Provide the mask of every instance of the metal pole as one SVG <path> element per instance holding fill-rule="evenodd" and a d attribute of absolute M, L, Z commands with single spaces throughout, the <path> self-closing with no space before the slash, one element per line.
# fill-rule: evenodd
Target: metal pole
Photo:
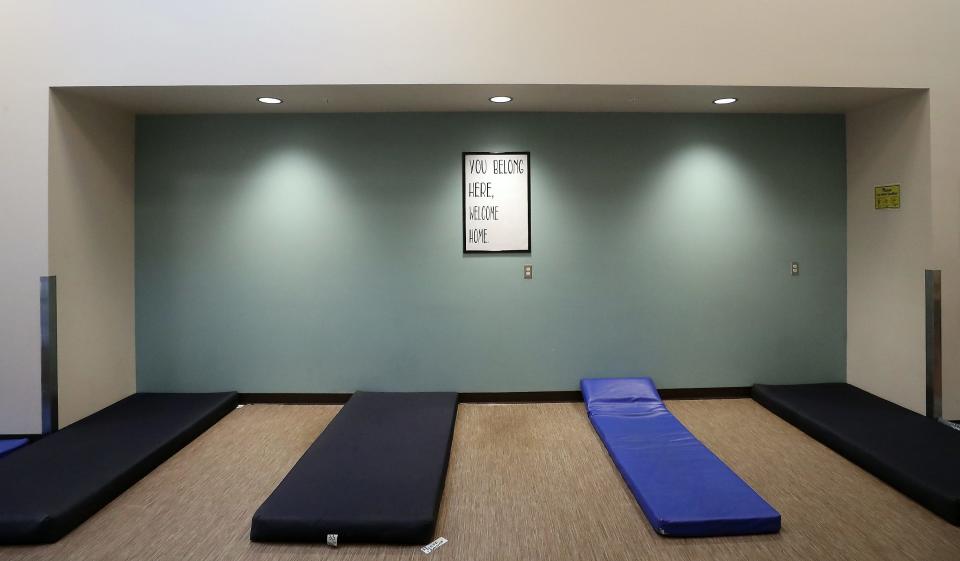
<path fill-rule="evenodd" d="M 942 419 L 942 350 L 941 327 L 941 270 L 925 270 L 925 277 L 926 359 L 926 415 L 931 418 Z"/>
<path fill-rule="evenodd" d="M 55 276 L 41 277 L 40 289 L 41 295 L 40 307 L 41 311 L 41 392 L 42 434 L 48 434 L 58 429 L 58 395 L 57 352 L 57 285 Z"/>

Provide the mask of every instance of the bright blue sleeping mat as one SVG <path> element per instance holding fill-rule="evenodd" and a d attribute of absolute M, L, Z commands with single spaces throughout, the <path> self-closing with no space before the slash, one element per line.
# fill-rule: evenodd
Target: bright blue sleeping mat
<path fill-rule="evenodd" d="M 25 445 L 29 442 L 27 438 L 17 438 L 13 439 L 6 439 L 0 440 L 0 457 L 1 457 Z"/>
<path fill-rule="evenodd" d="M 686 537 L 777 533 L 781 526 L 781 516 L 728 467 L 690 433 L 665 407 L 652 381 L 648 378 L 599 378 L 581 380 L 581 388 L 589 417 L 609 453 L 654 529 L 663 536 Z"/>

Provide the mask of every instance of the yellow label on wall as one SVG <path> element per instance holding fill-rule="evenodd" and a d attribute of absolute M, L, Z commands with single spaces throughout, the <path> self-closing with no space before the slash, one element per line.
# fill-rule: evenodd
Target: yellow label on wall
<path fill-rule="evenodd" d="M 875 209 L 899 209 L 901 200 L 901 184 L 891 184 L 893 185 L 875 186 Z"/>

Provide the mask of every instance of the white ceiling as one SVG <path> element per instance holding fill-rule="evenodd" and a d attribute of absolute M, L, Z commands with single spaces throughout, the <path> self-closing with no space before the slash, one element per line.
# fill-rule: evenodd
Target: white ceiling
<path fill-rule="evenodd" d="M 462 111 L 602 112 L 703 112 L 726 113 L 843 113 L 917 90 L 893 88 L 826 88 L 792 87 L 574 85 L 304 85 L 260 86 L 187 86 L 67 87 L 54 89 L 99 100 L 136 113 L 156 114 L 203 113 L 302 113 L 325 112 L 439 112 Z M 487 99 L 495 95 L 511 95 L 515 100 L 507 104 L 492 104 Z M 718 97 L 737 97 L 740 101 L 733 105 L 717 106 L 711 102 Z M 284 99 L 282 104 L 269 106 L 256 101 L 261 95 Z"/>

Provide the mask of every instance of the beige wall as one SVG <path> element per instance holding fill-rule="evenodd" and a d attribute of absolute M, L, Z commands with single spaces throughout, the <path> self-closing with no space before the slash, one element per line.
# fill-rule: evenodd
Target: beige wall
<path fill-rule="evenodd" d="M 848 114 L 846 122 L 847 139 L 848 207 L 847 279 L 848 331 L 847 352 L 848 382 L 919 412 L 925 409 L 924 300 L 924 270 L 930 259 L 931 187 L 929 98 L 927 94 L 910 94 L 873 107 Z M 874 205 L 874 186 L 901 183 L 901 210 L 875 210 Z"/>
<path fill-rule="evenodd" d="M 64 426 L 135 392 L 134 326 L 134 152 L 134 119 L 132 115 L 68 96 L 56 94 L 50 96 L 49 202 L 49 271 L 58 279 L 59 425 Z"/>
<path fill-rule="evenodd" d="M 930 246 L 932 255 L 929 261 L 930 267 L 943 269 L 942 297 L 943 301 L 943 413 L 946 418 L 960 421 L 960 330 L 960 73 L 952 66 L 943 66 L 944 80 L 950 82 L 952 87 L 944 89 L 931 99 L 931 141 L 932 163 L 931 224 Z M 953 37 L 960 43 L 960 34 L 954 32 Z M 959 47 L 955 45 L 952 52 L 957 53 Z"/>
<path fill-rule="evenodd" d="M 485 4 L 415 0 L 361 0 L 354 2 L 217 0 L 140 3 L 117 0 L 26 2 L 0 0 L 0 75 L 9 77 L 0 93 L 0 265 L 0 433 L 39 429 L 39 364 L 37 278 L 47 272 L 47 180 L 48 86 L 66 85 L 472 83 L 677 84 L 911 87 L 930 88 L 931 134 L 931 264 L 945 269 L 944 338 L 955 342 L 960 336 L 960 267 L 960 157 L 960 74 L 954 70 L 960 46 L 960 3 L 955 0 L 812 0 L 805 2 L 771 2 L 767 0 L 694 0 L 658 1 L 488 0 Z M 946 414 L 960 417 L 960 353 L 952 347 L 945 358 Z M 913 329 L 909 314 L 873 330 Z M 890 265 L 900 273 L 914 269 L 914 262 L 907 260 Z M 852 370 L 851 377 L 873 375 Z"/>

